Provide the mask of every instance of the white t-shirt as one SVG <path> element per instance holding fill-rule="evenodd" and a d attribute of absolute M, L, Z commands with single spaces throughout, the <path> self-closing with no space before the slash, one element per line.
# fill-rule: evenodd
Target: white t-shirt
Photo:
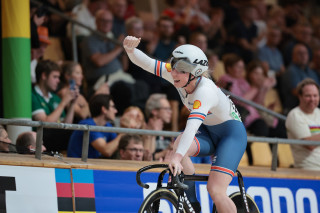
<path fill-rule="evenodd" d="M 72 18 L 91 28 L 95 30 L 96 29 L 96 25 L 95 18 L 90 12 L 87 7 L 86 4 L 82 3 L 74 7 L 72 11 Z M 76 25 L 74 26 L 75 34 L 78 36 L 88 36 L 92 33 L 88 30 L 78 25 Z M 71 24 L 69 23 L 67 27 L 67 34 L 70 39 L 72 34 L 71 31 Z"/>
<path fill-rule="evenodd" d="M 198 84 L 195 90 L 191 94 L 187 94 L 184 88 L 177 88 L 179 94 L 184 105 L 189 109 L 190 113 L 186 126 L 178 147 L 176 152 L 183 156 L 185 155 L 191 144 L 197 131 L 202 123 L 205 125 L 217 125 L 229 120 L 238 120 L 241 122 L 240 116 L 233 103 L 215 84 L 212 80 L 201 76 L 198 80 Z M 173 84 L 174 82 L 171 73 L 171 67 L 170 63 L 166 63 L 153 59 L 149 57 L 138 49 L 134 49 L 134 52 L 128 55 L 131 61 L 145 70 L 165 79 Z"/>
<path fill-rule="evenodd" d="M 296 107 L 290 111 L 287 117 L 286 122 L 287 134 L 289 139 L 301 139 L 312 136 L 312 135 L 320 133 L 320 109 L 316 108 L 312 114 L 307 114 L 302 111 L 300 107 Z M 320 146 L 311 151 L 302 145 L 291 145 L 292 149 L 293 156 L 295 161 L 295 167 L 298 167 L 306 169 L 316 170 L 320 170 Z"/>

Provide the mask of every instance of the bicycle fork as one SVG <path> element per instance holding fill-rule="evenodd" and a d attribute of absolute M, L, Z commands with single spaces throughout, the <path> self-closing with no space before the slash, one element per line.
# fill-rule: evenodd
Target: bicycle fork
<path fill-rule="evenodd" d="M 240 171 L 236 170 L 236 171 L 238 178 L 238 183 L 241 195 L 243 199 L 242 199 L 243 201 L 243 205 L 247 213 L 251 213 L 249 211 L 249 209 L 246 193 L 243 181 L 242 173 L 241 175 Z"/>
<path fill-rule="evenodd" d="M 187 196 L 184 190 L 183 189 L 179 189 L 175 191 L 178 196 L 178 210 L 177 208 L 176 213 L 184 213 L 184 209 L 188 210 L 185 212 L 190 213 L 196 213 L 189 200 L 187 197 Z"/>

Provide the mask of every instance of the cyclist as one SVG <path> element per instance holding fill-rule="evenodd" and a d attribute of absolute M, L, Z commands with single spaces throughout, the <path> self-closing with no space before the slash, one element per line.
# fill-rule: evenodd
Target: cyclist
<path fill-rule="evenodd" d="M 186 174 L 191 175 L 195 173 L 195 169 L 191 161 L 189 156 L 199 156 L 214 155 L 208 181 L 207 188 L 210 195 L 216 206 L 219 213 L 234 213 L 237 211 L 235 205 L 226 193 L 228 187 L 236 170 L 246 148 L 247 142 L 247 137 L 245 128 L 241 121 L 240 115 L 233 103 L 215 84 L 212 80 L 208 78 L 208 60 L 202 50 L 195 46 L 187 44 L 179 46 L 173 51 L 170 63 L 162 62 L 151 58 L 136 48 L 140 44 L 140 39 L 132 36 L 127 36 L 124 41 L 123 45 L 131 61 L 145 70 L 167 80 L 174 85 L 177 89 L 184 105 L 189 109 L 190 113 L 184 132 L 177 137 L 174 146 L 175 151 L 169 162 L 169 167 L 174 175 L 180 174 L 182 170 Z M 186 193 L 190 201 L 197 212 L 200 212 L 200 205 L 196 198 L 195 183 L 192 181 L 185 181 L 189 188 Z"/>

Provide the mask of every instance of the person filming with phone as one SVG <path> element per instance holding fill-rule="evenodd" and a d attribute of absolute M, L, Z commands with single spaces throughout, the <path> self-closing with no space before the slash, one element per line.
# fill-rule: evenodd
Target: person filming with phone
<path fill-rule="evenodd" d="M 61 98 L 57 95 L 55 93 L 58 87 L 61 69 L 56 63 L 50 60 L 44 60 L 39 62 L 36 68 L 36 76 L 37 84 L 33 87 L 32 92 L 32 119 L 36 121 L 72 123 L 74 117 L 75 107 L 76 101 L 79 95 L 79 90 L 77 89 L 73 90 L 69 89 L 65 93 Z M 56 129 L 49 129 L 45 128 L 43 138 L 44 144 L 47 148 L 48 151 L 57 151 L 66 150 L 70 132 L 68 131 Z"/>
<path fill-rule="evenodd" d="M 80 91 L 82 85 L 83 79 L 83 73 L 81 65 L 79 63 L 71 61 L 65 61 L 62 65 L 61 70 L 62 68 L 61 81 L 61 88 L 58 92 L 59 97 L 62 98 L 69 90 L 74 91 L 74 90 L 78 90 Z M 77 98 L 75 102 L 74 111 L 74 116 L 73 123 L 77 123 L 81 120 L 85 119 L 91 116 L 89 108 L 89 105 L 85 97 L 80 93 L 79 93 Z"/>

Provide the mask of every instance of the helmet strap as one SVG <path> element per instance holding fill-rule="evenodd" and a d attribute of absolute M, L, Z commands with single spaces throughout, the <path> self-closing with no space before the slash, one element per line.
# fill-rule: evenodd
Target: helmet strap
<path fill-rule="evenodd" d="M 190 82 L 196 78 L 194 75 L 192 79 L 192 75 L 193 74 L 189 73 L 189 77 L 188 82 L 181 88 L 184 88 L 190 84 Z"/>

